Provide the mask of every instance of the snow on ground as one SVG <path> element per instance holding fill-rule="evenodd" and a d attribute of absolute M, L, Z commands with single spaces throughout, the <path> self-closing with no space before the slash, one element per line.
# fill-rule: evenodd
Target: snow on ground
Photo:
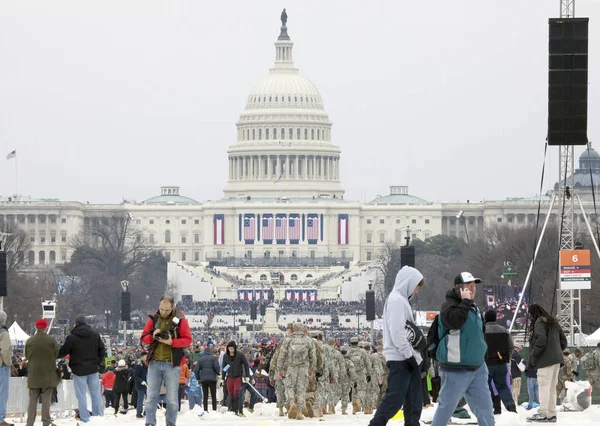
<path fill-rule="evenodd" d="M 286 417 L 278 417 L 275 404 L 256 404 L 254 413 L 245 412 L 247 417 L 243 418 L 237 417 L 231 413 L 209 412 L 198 418 L 199 411 L 197 406 L 193 411 L 188 410 L 186 403 L 179 415 L 177 421 L 178 426 L 228 425 L 275 426 L 300 424 L 305 425 L 339 425 L 349 426 L 368 425 L 372 416 L 363 414 L 342 416 L 338 405 L 337 414 L 325 416 L 321 419 L 290 420 Z M 597 426 L 600 422 L 600 406 L 595 405 L 583 412 L 559 412 L 557 424 L 579 426 Z M 92 417 L 92 420 L 86 425 L 95 426 L 115 425 L 124 426 L 144 426 L 145 419 L 136 419 L 135 410 L 131 410 L 125 415 L 120 414 L 116 416 L 112 415 L 113 409 L 108 409 L 103 418 Z M 506 412 L 499 416 L 495 416 L 497 426 L 509 426 L 535 424 L 526 422 L 526 418 L 536 411 L 527 411 L 520 407 L 517 414 Z M 74 426 L 78 423 L 72 418 L 65 419 L 59 417 L 53 421 L 58 426 Z M 430 408 L 423 411 L 422 420 L 432 420 L 436 408 Z M 165 414 L 159 410 L 157 414 L 157 426 L 165 425 Z M 389 425 L 396 426 L 404 426 L 404 420 L 390 420 Z M 25 419 L 21 422 L 16 418 L 6 420 L 20 426 L 25 424 Z M 39 415 L 36 419 L 36 425 L 41 425 L 41 420 Z M 465 421 L 456 418 L 457 422 Z"/>

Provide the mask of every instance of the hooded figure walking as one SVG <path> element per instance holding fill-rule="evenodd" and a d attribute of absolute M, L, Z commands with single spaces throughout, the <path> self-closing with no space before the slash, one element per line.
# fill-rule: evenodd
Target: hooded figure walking
<path fill-rule="evenodd" d="M 420 365 L 423 361 L 418 349 L 412 346 L 417 342 L 424 342 L 424 337 L 415 335 L 420 332 L 414 325 L 414 319 L 409 300 L 425 284 L 423 276 L 417 269 L 405 265 L 397 274 L 394 286 L 386 301 L 383 313 L 383 346 L 389 372 L 387 390 L 369 425 L 374 426 L 383 426 L 403 407 L 405 415 L 405 426 L 416 426 L 420 424 L 420 417 L 422 409 L 421 371 Z"/>

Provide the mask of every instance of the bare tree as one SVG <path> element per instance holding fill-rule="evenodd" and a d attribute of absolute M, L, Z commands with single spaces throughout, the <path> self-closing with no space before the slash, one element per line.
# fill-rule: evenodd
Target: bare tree
<path fill-rule="evenodd" d="M 375 279 L 373 285 L 373 289 L 375 293 L 375 309 L 377 315 L 382 315 L 384 303 L 387 297 L 393 288 L 396 274 L 400 268 L 400 248 L 395 242 L 386 242 L 377 259 L 372 265 L 375 272 Z"/>
<path fill-rule="evenodd" d="M 9 273 L 22 269 L 26 266 L 25 255 L 31 248 L 29 236 L 26 231 L 21 228 L 14 222 L 7 222 L 5 221 L 0 231 L 1 248 L 9 254 L 7 258 L 7 269 Z"/>
<path fill-rule="evenodd" d="M 166 260 L 153 244 L 145 240 L 142 230 L 133 225 L 131 216 L 124 211 L 108 216 L 93 218 L 85 228 L 83 238 L 79 237 L 73 240 L 72 245 L 75 250 L 69 263 L 62 268 L 64 274 L 69 277 L 69 285 L 62 289 L 62 293 L 71 303 L 75 302 L 81 311 L 85 308 L 90 312 L 103 313 L 106 309 L 115 312 L 120 310 L 121 281 L 126 280 L 130 282 L 130 291 L 132 295 L 132 309 L 145 308 L 150 301 L 150 295 L 162 294 L 166 286 Z"/>

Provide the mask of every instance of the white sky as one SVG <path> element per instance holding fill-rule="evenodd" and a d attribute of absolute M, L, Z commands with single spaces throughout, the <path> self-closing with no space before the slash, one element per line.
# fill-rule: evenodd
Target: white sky
<path fill-rule="evenodd" d="M 362 0 L 142 1 L 18 1 L 3 1 L 0 10 L 0 194 L 9 195 L 15 191 L 14 164 L 3 159 L 6 153 L 18 149 L 19 192 L 25 195 L 95 202 L 119 202 L 124 198 L 141 200 L 158 194 L 160 185 L 180 185 L 182 194 L 201 200 L 221 198 L 227 179 L 227 147 L 236 141 L 235 123 L 255 82 L 265 76 L 273 63 L 282 7 L 287 8 L 296 66 L 318 86 L 333 124 L 332 139 L 342 148 L 341 173 L 347 199 L 370 200 L 394 184 L 410 185 L 410 192 L 429 200 L 478 200 L 534 195 L 539 187 L 547 118 L 547 18 L 558 16 L 559 0 L 492 0 L 366 1 Z M 577 16 L 590 16 L 589 137 L 592 141 L 599 130 L 594 117 L 598 112 L 600 59 L 595 17 L 600 15 L 600 1 L 577 0 Z M 557 179 L 557 148 L 552 148 L 546 189 Z"/>

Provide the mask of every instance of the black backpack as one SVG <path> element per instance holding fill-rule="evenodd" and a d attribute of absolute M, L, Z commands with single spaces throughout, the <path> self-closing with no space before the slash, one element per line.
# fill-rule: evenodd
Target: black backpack
<path fill-rule="evenodd" d="M 438 332 L 439 328 L 439 314 L 437 314 L 434 319 L 427 334 L 427 352 L 429 357 L 433 360 L 437 360 L 437 356 L 436 354 L 439 343 L 441 339 Z"/>

